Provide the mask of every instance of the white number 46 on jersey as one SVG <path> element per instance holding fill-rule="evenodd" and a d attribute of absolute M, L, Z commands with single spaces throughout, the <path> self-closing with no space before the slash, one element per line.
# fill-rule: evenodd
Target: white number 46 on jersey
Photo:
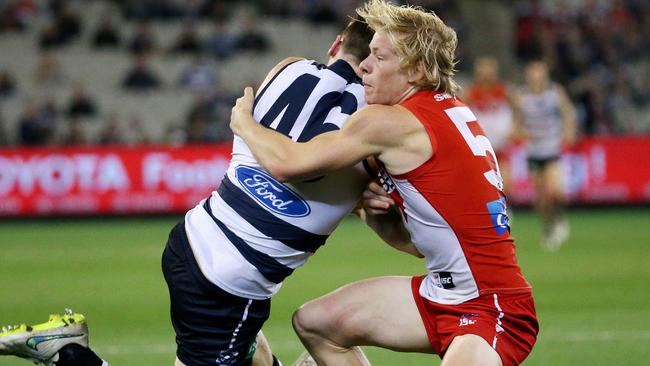
<path fill-rule="evenodd" d="M 494 151 L 487 137 L 480 135 L 474 135 L 471 131 L 467 123 L 477 121 L 477 119 L 470 109 L 465 106 L 461 106 L 444 110 L 453 122 L 461 134 L 475 156 L 480 156 L 487 157 L 488 152 L 492 155 L 494 163 L 491 170 L 483 173 L 488 182 L 499 190 L 503 192 L 503 181 Z"/>

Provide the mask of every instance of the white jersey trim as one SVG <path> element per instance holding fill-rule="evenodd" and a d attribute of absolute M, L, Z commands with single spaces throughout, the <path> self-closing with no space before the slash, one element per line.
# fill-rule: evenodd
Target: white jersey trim
<path fill-rule="evenodd" d="M 480 296 L 478 288 L 459 240 L 451 226 L 414 186 L 406 179 L 392 179 L 404 202 L 405 225 L 411 235 L 411 239 L 416 247 L 426 258 L 427 274 L 419 288 L 420 295 L 429 300 L 437 303 L 455 305 Z M 454 284 L 454 288 L 445 288 L 441 281 L 441 273 L 449 273 Z"/>
<path fill-rule="evenodd" d="M 203 200 L 196 207 L 187 213 L 185 219 L 186 231 L 191 248 L 201 271 L 208 280 L 224 290 L 234 295 L 246 298 L 258 300 L 268 299 L 280 289 L 281 285 L 271 282 L 262 275 L 256 267 L 247 261 L 217 226 L 203 207 Z M 209 243 L 209 245 L 197 245 L 193 243 Z"/>
<path fill-rule="evenodd" d="M 259 231 L 235 212 L 217 193 L 212 193 L 210 205 L 214 215 L 235 234 L 253 248 L 272 257 L 282 264 L 286 266 L 294 269 L 304 264 L 311 255 L 310 253 L 297 250 L 287 246 L 281 242 L 268 237 Z"/>

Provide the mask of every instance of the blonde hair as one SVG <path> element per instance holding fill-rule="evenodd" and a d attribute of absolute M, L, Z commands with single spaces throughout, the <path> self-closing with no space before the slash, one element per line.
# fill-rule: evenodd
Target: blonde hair
<path fill-rule="evenodd" d="M 441 19 L 432 12 L 429 12 L 417 7 L 392 5 L 383 0 L 371 0 L 362 7 L 357 9 L 357 13 L 362 17 L 375 32 L 382 31 L 387 34 L 396 50 L 402 70 L 409 71 L 421 70 L 425 76 L 420 80 L 415 81 L 416 85 L 424 89 L 443 91 L 454 96 L 461 88 L 453 79 L 456 70 L 454 68 L 455 64 L 454 55 L 457 44 L 457 37 L 455 31 L 443 23 Z"/>

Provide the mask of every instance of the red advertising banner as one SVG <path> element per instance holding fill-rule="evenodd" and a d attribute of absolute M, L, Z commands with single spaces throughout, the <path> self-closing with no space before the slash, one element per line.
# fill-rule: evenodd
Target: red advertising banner
<path fill-rule="evenodd" d="M 178 147 L 116 147 L 0 149 L 0 216 L 29 216 L 103 214 L 181 213 L 194 206 L 218 186 L 228 167 L 231 145 L 198 145 Z M 585 138 L 570 151 L 564 154 L 561 161 L 565 176 L 565 189 L 571 201 L 576 203 L 601 204 L 650 203 L 650 137 Z M 524 148 L 514 145 L 501 165 L 509 165 L 510 179 L 508 197 L 510 204 L 529 204 L 534 196 Z"/>
<path fill-rule="evenodd" d="M 182 212 L 193 206 L 218 186 L 228 167 L 231 149 L 230 145 L 163 147 L 115 147 L 0 149 L 0 216 L 29 216 L 87 214 L 118 214 Z"/>
<path fill-rule="evenodd" d="M 570 202 L 585 204 L 609 204 L 650 203 L 650 137 L 601 137 L 597 138 L 584 138 L 575 146 L 571 150 L 564 153 L 561 159 L 564 189 Z M 508 197 L 509 202 L 513 204 L 530 204 L 535 196 L 527 164 L 524 146 L 513 146 L 507 156 L 509 165 L 510 179 Z"/>

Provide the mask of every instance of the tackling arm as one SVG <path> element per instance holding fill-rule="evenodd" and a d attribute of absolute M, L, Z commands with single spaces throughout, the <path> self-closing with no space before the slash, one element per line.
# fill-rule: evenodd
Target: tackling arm
<path fill-rule="evenodd" d="M 234 133 L 242 138 L 246 143 L 259 163 L 278 180 L 283 181 L 312 178 L 348 166 L 352 166 L 368 156 L 378 154 L 382 152 L 386 144 L 392 143 L 388 135 L 388 129 L 381 127 L 381 121 L 368 122 L 378 117 L 380 106 L 367 107 L 360 111 L 353 114 L 341 130 L 329 132 L 319 135 L 308 142 L 300 143 L 295 142 L 286 136 L 257 123 L 252 116 L 252 108 L 254 100 L 251 88 L 246 88 L 243 97 L 239 98 L 232 110 L 230 126 Z"/>

